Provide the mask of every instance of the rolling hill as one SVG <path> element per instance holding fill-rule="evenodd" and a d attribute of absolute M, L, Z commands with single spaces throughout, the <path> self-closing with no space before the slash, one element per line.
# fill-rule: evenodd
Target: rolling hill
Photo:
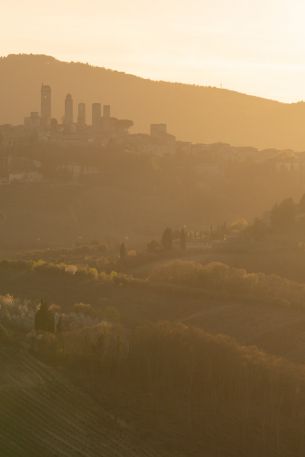
<path fill-rule="evenodd" d="M 151 122 L 167 122 L 170 131 L 182 140 L 207 143 L 224 142 L 239 146 L 251 145 L 260 148 L 291 148 L 297 150 L 305 150 L 305 103 L 287 104 L 222 89 L 148 80 L 124 73 L 91 66 L 87 64 L 62 62 L 48 56 L 38 55 L 10 55 L 0 59 L 0 123 L 21 123 L 28 112 L 40 110 L 40 86 L 42 82 L 50 84 L 53 90 L 53 114 L 59 119 L 63 116 L 64 97 L 69 91 L 73 94 L 75 102 L 83 101 L 87 103 L 98 101 L 112 105 L 113 116 L 135 120 L 134 131 L 147 132 Z"/>
<path fill-rule="evenodd" d="M 90 271 L 72 275 L 63 269 L 38 263 L 34 265 L 8 261 L 1 264 L 1 293 L 18 288 L 20 300 L 1 296 L 0 331 L 0 455 L 4 457 L 114 457 L 227 456 L 302 457 L 304 453 L 303 431 L 305 422 L 304 343 L 304 308 L 294 300 L 304 296 L 304 286 L 282 280 L 284 288 L 277 290 L 280 278 L 260 276 L 268 296 L 266 302 L 257 286 L 251 289 L 251 296 L 247 298 L 247 289 L 239 283 L 237 295 L 226 296 L 221 275 L 213 276 L 213 292 L 209 288 L 210 281 L 193 283 L 189 274 L 176 285 L 177 276 L 172 275 L 172 282 L 167 279 L 164 268 L 178 271 L 175 264 L 160 265 L 147 282 L 135 281 L 125 285 L 117 279 L 111 283 L 103 276 L 90 280 Z M 22 300 L 30 291 L 35 304 L 35 294 L 60 303 L 68 318 L 72 318 L 69 300 L 87 300 L 98 314 L 107 303 L 119 311 L 120 323 L 105 321 L 95 325 L 82 314 L 82 326 L 59 333 L 60 352 L 51 335 L 37 336 L 27 333 L 33 326 L 32 306 Z M 225 269 L 227 286 L 237 285 L 238 271 Z M 273 301 L 273 292 L 285 296 L 285 292 L 296 298 L 290 303 Z M 158 271 L 162 273 L 163 282 L 158 281 Z M 23 348 L 16 345 L 22 338 Z M 31 343 L 31 354 L 26 348 Z M 182 267 L 191 267 L 186 261 Z"/>
<path fill-rule="evenodd" d="M 0 457 L 95 457 L 99 456 L 108 457 L 135 457 L 139 456 L 152 457 L 168 455 L 160 450 L 153 450 L 146 444 L 141 444 L 137 438 L 128 430 L 118 426 L 112 418 L 99 408 L 90 397 L 75 387 L 55 370 L 45 365 L 24 351 L 15 352 L 10 348 L 2 346 L 0 350 L 0 400 L 1 404 L 0 417 Z"/>

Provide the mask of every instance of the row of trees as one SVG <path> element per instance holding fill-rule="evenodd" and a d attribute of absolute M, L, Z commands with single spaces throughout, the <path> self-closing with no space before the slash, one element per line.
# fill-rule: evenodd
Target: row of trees
<path fill-rule="evenodd" d="M 160 243 L 154 240 L 150 242 L 147 246 L 148 251 L 152 252 L 161 251 L 171 251 L 173 248 L 175 243 L 178 243 L 181 250 L 185 250 L 187 246 L 187 234 L 184 228 L 180 230 L 174 230 L 169 227 L 167 227 L 162 234 Z"/>
<path fill-rule="evenodd" d="M 186 250 L 187 246 L 188 235 L 184 228 L 178 230 L 174 230 L 168 226 L 163 232 L 161 238 L 160 242 L 155 240 L 150 241 L 147 245 L 147 251 L 153 253 L 165 251 L 166 252 L 170 251 L 174 248 L 174 244 L 177 243 L 182 251 Z M 124 262 L 128 256 L 128 250 L 125 243 L 123 241 L 119 247 L 119 255 L 121 262 Z"/>
<path fill-rule="evenodd" d="M 89 338 L 77 339 L 81 344 L 77 353 L 71 345 L 71 353 L 67 353 L 65 358 L 74 371 L 89 372 L 93 375 L 84 379 L 87 389 L 90 382 L 98 398 L 119 409 L 122 416 L 128 403 L 128 415 L 136 422 L 134 426 L 141 430 L 149 430 L 150 435 L 163 439 L 171 446 L 173 455 L 226 455 L 282 457 L 290 456 L 300 457 L 304 455 L 305 444 L 302 438 L 305 423 L 304 370 L 299 369 L 253 348 L 242 347 L 225 336 L 213 336 L 199 330 L 179 324 L 165 323 L 142 325 L 128 332 L 127 339 L 124 332 L 110 329 L 115 344 L 109 345 L 108 357 L 103 356 L 108 338 L 106 334 L 101 343 L 99 338 L 91 349 L 88 345 Z"/>

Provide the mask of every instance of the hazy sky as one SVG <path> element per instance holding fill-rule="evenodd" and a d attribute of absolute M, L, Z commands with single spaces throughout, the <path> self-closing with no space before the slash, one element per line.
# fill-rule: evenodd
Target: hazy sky
<path fill-rule="evenodd" d="M 150 78 L 217 86 L 286 101 L 305 100 L 305 0 L 128 0 L 44 0 L 4 0 L 1 5 L 0 26 L 0 54 L 19 53 L 44 53 L 66 60 L 81 61 L 120 70 Z"/>

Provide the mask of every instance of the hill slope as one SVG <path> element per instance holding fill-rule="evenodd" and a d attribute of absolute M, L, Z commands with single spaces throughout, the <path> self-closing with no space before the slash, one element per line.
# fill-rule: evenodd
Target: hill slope
<path fill-rule="evenodd" d="M 0 351 L 0 453 L 1 457 L 54 457 L 89 457 L 93 456 L 116 457 L 125 456 L 135 457 L 140 456 L 153 457 L 164 455 L 161 451 L 151 451 L 148 446 L 139 444 L 129 431 L 119 429 L 114 423 L 103 411 L 99 410 L 92 400 L 73 386 L 65 378 L 24 352 L 12 353 L 2 347 Z"/>
<path fill-rule="evenodd" d="M 68 91 L 74 95 L 75 102 L 83 101 L 89 103 L 99 101 L 112 104 L 114 115 L 135 120 L 135 131 L 147 131 L 151 122 L 167 122 L 171 132 L 180 139 L 206 143 L 225 142 L 236 145 L 249 145 L 261 148 L 274 147 L 301 150 L 305 149 L 305 135 L 303 127 L 305 122 L 305 103 L 286 104 L 221 89 L 153 81 L 101 68 L 93 67 L 85 64 L 61 62 L 51 57 L 32 55 L 11 55 L 0 60 L 0 123 L 20 123 L 29 111 L 38 111 L 40 106 L 39 95 L 41 82 L 49 83 L 53 89 L 53 114 L 60 119 L 63 114 L 64 98 Z"/>

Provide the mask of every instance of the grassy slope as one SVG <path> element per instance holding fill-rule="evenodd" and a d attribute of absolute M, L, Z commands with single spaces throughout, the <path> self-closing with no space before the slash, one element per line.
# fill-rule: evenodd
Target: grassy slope
<path fill-rule="evenodd" d="M 100 410 L 90 397 L 76 388 L 68 381 L 54 370 L 41 363 L 24 352 L 14 353 L 5 348 L 0 347 L 0 457 L 95 457 L 99 456 L 112 457 L 128 456 L 133 457 L 139 456 L 154 457 L 166 455 L 159 450 L 152 450 L 147 444 L 138 442 L 130 431 L 119 427 L 105 412 Z"/>

